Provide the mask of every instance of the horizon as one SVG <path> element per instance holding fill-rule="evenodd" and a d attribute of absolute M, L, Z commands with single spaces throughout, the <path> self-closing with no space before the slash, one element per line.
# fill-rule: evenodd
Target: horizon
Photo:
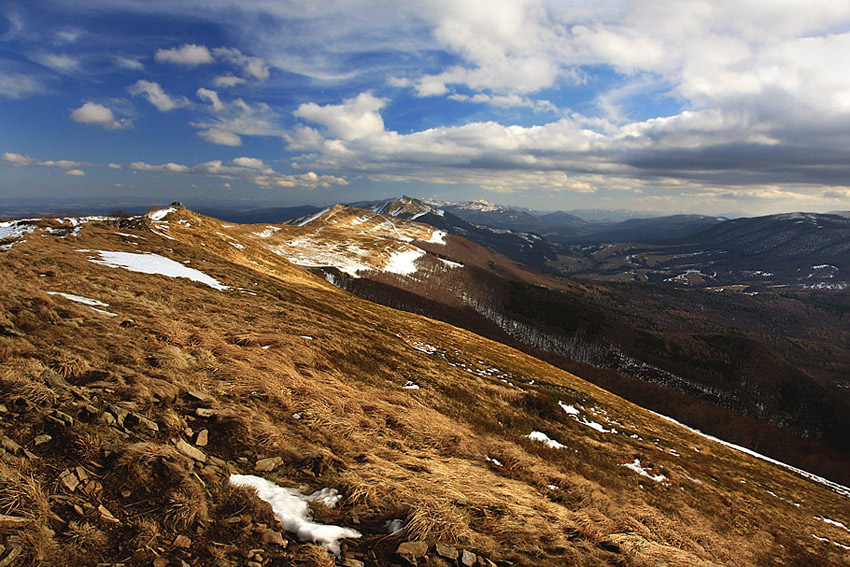
<path fill-rule="evenodd" d="M 693 2 L 664 5 L 638 0 L 594 6 L 538 0 L 503 0 L 480 10 L 476 2 L 385 3 L 266 3 L 93 0 L 82 5 L 66 0 L 8 2 L 0 12 L 0 192 L 5 203 L 115 203 L 229 203 L 247 208 L 283 207 L 385 199 L 403 193 L 441 201 L 481 200 L 537 210 L 625 209 L 663 214 L 756 215 L 850 210 L 850 78 L 843 71 L 845 54 L 850 48 L 850 6 L 813 2 L 802 17 L 794 4 L 747 2 L 725 5 Z"/>

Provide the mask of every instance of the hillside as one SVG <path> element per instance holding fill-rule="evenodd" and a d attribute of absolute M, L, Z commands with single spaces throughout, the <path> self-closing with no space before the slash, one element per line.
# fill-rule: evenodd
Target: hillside
<path fill-rule="evenodd" d="M 0 300 L 3 306 L 0 328 L 2 456 L 0 463 L 0 560 L 3 564 L 98 565 L 404 565 L 850 565 L 850 490 L 714 442 L 527 354 L 453 326 L 363 301 L 284 259 L 309 244 L 334 256 L 332 222 L 319 233 L 307 226 L 238 226 L 175 207 L 134 219 L 60 219 L 0 224 Z M 453 268 L 429 249 L 441 246 L 432 227 L 415 234 L 366 218 L 361 224 L 403 236 L 379 249 L 362 246 L 361 260 L 386 272 L 400 253 Z M 259 497 L 272 500 L 282 526 Z M 353 220 L 343 208 L 322 213 Z"/>

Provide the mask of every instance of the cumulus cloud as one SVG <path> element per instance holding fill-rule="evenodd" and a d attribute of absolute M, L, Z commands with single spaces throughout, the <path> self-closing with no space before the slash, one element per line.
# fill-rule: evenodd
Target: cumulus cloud
<path fill-rule="evenodd" d="M 379 111 L 387 102 L 383 99 L 377 98 L 369 93 L 362 93 L 356 97 L 346 100 L 340 105 L 331 105 L 321 106 L 314 103 L 306 103 L 299 106 L 293 114 L 297 117 L 323 125 L 330 137 L 346 140 L 352 140 L 379 133 L 384 130 L 384 123 Z"/>
<path fill-rule="evenodd" d="M 123 129 L 127 128 L 131 126 L 131 120 L 127 119 L 116 119 L 111 109 L 98 103 L 86 102 L 79 108 L 72 110 L 69 116 L 71 120 L 81 123 L 94 124 L 108 130 Z"/>
<path fill-rule="evenodd" d="M 199 131 L 198 136 L 211 143 L 219 145 L 232 146 L 242 146 L 242 140 L 240 136 L 232 132 L 216 128 L 210 128 L 208 129 Z"/>
<path fill-rule="evenodd" d="M 239 49 L 222 47 L 213 49 L 213 54 L 218 58 L 240 68 L 245 75 L 261 80 L 266 80 L 269 76 L 269 66 L 262 58 L 244 55 Z"/>
<path fill-rule="evenodd" d="M 214 110 L 217 112 L 224 110 L 224 106 L 219 97 L 217 92 L 212 90 L 201 87 L 196 92 L 197 96 L 202 99 L 207 100 L 212 104 Z"/>
<path fill-rule="evenodd" d="M 146 99 L 159 110 L 165 112 L 178 108 L 188 106 L 190 102 L 184 97 L 172 97 L 168 95 L 158 83 L 145 80 L 139 80 L 128 88 L 128 92 L 134 96 L 142 96 Z"/>
<path fill-rule="evenodd" d="M 213 63 L 214 59 L 210 51 L 206 46 L 194 44 L 185 44 L 181 46 L 169 49 L 159 49 L 155 54 L 154 58 L 156 62 L 175 64 L 190 67 L 194 67 L 203 64 Z"/>
<path fill-rule="evenodd" d="M 67 169 L 78 168 L 87 164 L 78 161 L 64 160 L 41 160 L 22 154 L 10 152 L 5 152 L 0 159 L 0 163 L 6 165 L 19 167 L 24 166 L 34 166 L 53 167 L 63 169 Z"/>
<path fill-rule="evenodd" d="M 58 54 L 44 53 L 36 56 L 36 60 L 43 65 L 59 73 L 66 74 L 73 74 L 79 72 L 81 65 L 79 60 L 72 56 L 65 54 Z"/>
<path fill-rule="evenodd" d="M 241 136 L 277 136 L 281 134 L 281 129 L 278 125 L 278 115 L 268 104 L 262 103 L 250 104 L 239 98 L 228 101 L 222 101 L 217 92 L 209 89 L 201 88 L 196 93 L 199 97 L 209 101 L 212 112 L 204 118 L 189 124 L 199 130 L 198 135 L 205 140 L 215 144 L 231 146 L 238 146 L 242 144 Z"/>
<path fill-rule="evenodd" d="M 224 179 L 245 179 L 261 187 L 270 188 L 274 187 L 307 189 L 326 188 L 336 185 L 348 185 L 347 180 L 343 177 L 328 175 L 318 175 L 314 171 L 296 175 L 288 175 L 277 172 L 265 164 L 259 158 L 241 157 L 235 159 L 228 163 L 221 160 L 213 160 L 197 164 L 191 167 L 174 163 L 158 164 L 150 164 L 143 162 L 134 162 L 129 165 L 130 170 L 152 173 L 180 174 L 195 175 Z"/>
<path fill-rule="evenodd" d="M 213 85 L 220 88 L 228 88 L 238 86 L 245 83 L 247 81 L 245 79 L 232 75 L 223 75 L 213 78 Z"/>
<path fill-rule="evenodd" d="M 70 169 L 65 172 L 65 175 L 72 176 L 85 176 L 86 174 L 83 170 L 79 169 Z"/>

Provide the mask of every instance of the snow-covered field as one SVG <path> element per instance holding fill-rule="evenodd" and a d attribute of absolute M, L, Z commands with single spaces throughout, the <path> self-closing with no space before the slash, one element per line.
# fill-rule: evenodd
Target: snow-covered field
<path fill-rule="evenodd" d="M 89 259 L 93 263 L 115 268 L 121 268 L 136 272 L 150 274 L 156 274 L 174 278 L 184 278 L 204 284 L 218 290 L 228 290 L 229 288 L 217 280 L 200 271 L 186 266 L 168 258 L 152 253 L 133 253 L 114 251 L 88 250 L 78 250 L 82 252 L 94 253 L 100 256 L 100 260 L 93 257 Z"/>

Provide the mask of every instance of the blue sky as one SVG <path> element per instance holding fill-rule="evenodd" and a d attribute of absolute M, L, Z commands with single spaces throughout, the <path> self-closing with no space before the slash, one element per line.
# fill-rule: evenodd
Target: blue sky
<path fill-rule="evenodd" d="M 480 199 L 541 209 L 612 208 L 717 214 L 732 210 L 760 214 L 788 211 L 850 209 L 850 76 L 845 69 L 850 50 L 850 4 L 831 0 L 806 2 L 738 0 L 551 2 L 543 0 L 282 1 L 6 0 L 0 4 L 0 201 L 37 200 L 61 204 L 87 201 L 231 203 L 235 206 L 314 204 L 363 200 L 405 194 L 448 200 Z"/>

